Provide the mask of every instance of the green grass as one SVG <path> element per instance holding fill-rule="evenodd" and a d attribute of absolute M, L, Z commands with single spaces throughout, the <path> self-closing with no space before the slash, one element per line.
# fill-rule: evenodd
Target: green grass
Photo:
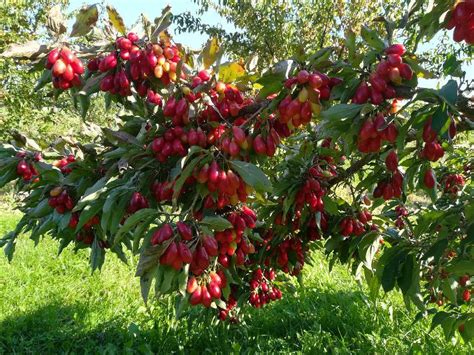
<path fill-rule="evenodd" d="M 304 288 L 296 285 L 293 291 L 287 290 L 282 301 L 271 304 L 261 310 L 252 310 L 243 323 L 234 325 L 201 322 L 197 320 L 173 320 L 172 307 L 167 301 L 155 302 L 147 309 L 140 298 L 138 281 L 134 276 L 133 259 L 128 267 L 112 256 L 107 260 L 101 273 L 90 274 L 86 251 L 75 254 L 69 249 L 57 257 L 57 244 L 47 238 L 35 248 L 32 242 L 25 236 L 19 240 L 13 262 L 9 265 L 5 258 L 0 258 L 0 353 L 51 353 L 64 352 L 85 353 L 148 352 L 209 353 L 262 353 L 279 352 L 318 353 L 322 352 L 341 353 L 473 353 L 473 346 L 460 343 L 460 339 L 446 342 L 438 329 L 429 334 L 429 320 L 412 324 L 414 315 L 405 310 L 400 295 L 394 294 L 376 304 L 369 301 L 348 271 L 339 265 L 330 274 L 324 257 L 318 254 L 314 258 L 314 265 L 304 270 Z M 0 233 L 10 230 L 18 219 L 18 215 L 0 214 Z"/>

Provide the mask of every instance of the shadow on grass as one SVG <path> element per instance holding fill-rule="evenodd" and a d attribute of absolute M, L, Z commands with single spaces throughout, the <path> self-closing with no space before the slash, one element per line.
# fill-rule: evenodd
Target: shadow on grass
<path fill-rule="evenodd" d="M 362 344 L 352 345 L 344 349 L 371 348 L 370 340 L 362 336 L 376 330 L 376 325 L 371 322 L 367 312 L 361 312 L 365 306 L 361 292 L 351 292 L 321 291 L 315 289 L 306 291 L 298 297 L 287 294 L 283 300 L 272 304 L 260 310 L 252 310 L 243 324 L 232 325 L 228 324 L 211 325 L 197 321 L 182 320 L 172 326 L 170 321 L 160 317 L 154 319 L 133 319 L 133 315 L 126 319 L 104 319 L 95 324 L 89 325 L 87 306 L 82 304 L 64 305 L 53 303 L 27 313 L 7 318 L 0 323 L 0 353 L 26 352 L 43 353 L 70 352 L 119 352 L 130 350 L 142 353 L 172 351 L 202 351 L 222 352 L 228 350 L 273 351 L 277 350 L 294 351 L 303 350 L 305 336 L 312 344 L 316 337 L 321 343 L 311 345 L 320 349 L 332 347 L 339 342 L 352 344 L 356 340 Z M 332 344 L 325 342 L 329 336 Z"/>

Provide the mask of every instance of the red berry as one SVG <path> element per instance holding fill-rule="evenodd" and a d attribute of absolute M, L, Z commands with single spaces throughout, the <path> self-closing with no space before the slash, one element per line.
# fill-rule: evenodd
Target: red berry
<path fill-rule="evenodd" d="M 400 56 L 404 56 L 402 55 L 405 54 L 406 50 L 403 44 L 394 44 L 385 49 L 385 53 L 388 55 L 392 54 L 396 54 Z"/>
<path fill-rule="evenodd" d="M 434 173 L 432 169 L 429 169 L 425 171 L 425 172 L 423 181 L 426 188 L 431 189 L 435 187 L 436 179 Z"/>
<path fill-rule="evenodd" d="M 469 302 L 471 297 L 470 291 L 467 289 L 466 288 L 463 292 L 462 296 L 464 301 L 467 302 Z"/>

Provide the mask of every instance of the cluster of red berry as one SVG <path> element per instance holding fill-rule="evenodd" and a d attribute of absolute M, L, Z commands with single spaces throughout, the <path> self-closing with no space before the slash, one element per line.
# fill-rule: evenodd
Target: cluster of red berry
<path fill-rule="evenodd" d="M 443 186 L 443 191 L 446 193 L 453 194 L 453 195 L 457 194 L 464 185 L 465 183 L 464 177 L 460 174 L 447 174 L 442 178 L 441 182 Z"/>
<path fill-rule="evenodd" d="M 402 80 L 411 80 L 413 76 L 413 72 L 410 66 L 406 63 L 404 63 L 402 57 L 406 51 L 405 47 L 401 44 L 395 44 L 385 49 L 386 58 L 382 60 L 377 66 L 376 70 L 369 77 L 368 84 L 366 81 L 362 81 L 358 87 L 352 99 L 352 103 L 361 104 L 369 101 L 375 105 L 380 105 L 387 99 L 392 99 L 396 97 L 396 93 L 395 88 L 391 85 L 397 85 L 401 84 Z"/>
<path fill-rule="evenodd" d="M 55 208 L 56 212 L 60 214 L 64 214 L 66 212 L 72 210 L 74 206 L 74 202 L 73 198 L 69 195 L 68 191 L 59 187 L 60 188 L 55 188 L 50 191 L 50 197 L 48 201 L 49 206 Z"/>
<path fill-rule="evenodd" d="M 387 124 L 385 117 L 382 113 L 378 113 L 374 119 L 368 118 L 362 125 L 359 131 L 358 138 L 358 148 L 361 153 L 379 152 L 383 141 L 386 141 L 390 143 L 394 143 L 398 136 L 398 130 L 394 122 Z"/>
<path fill-rule="evenodd" d="M 276 277 L 274 270 L 270 269 L 263 272 L 261 268 L 259 268 L 254 271 L 250 284 L 250 290 L 249 303 L 256 308 L 261 308 L 266 304 L 272 301 L 276 300 L 281 299 L 282 295 L 282 291 L 272 284 Z"/>
<path fill-rule="evenodd" d="M 279 117 L 279 122 L 287 125 L 290 130 L 301 125 L 305 125 L 309 123 L 313 114 L 319 115 L 321 108 L 321 101 L 330 99 L 331 89 L 342 82 L 339 78 L 330 78 L 325 74 L 318 72 L 310 73 L 305 70 L 301 70 L 293 77 L 286 80 L 285 85 L 286 88 L 294 91 L 293 95 L 287 95 L 280 103 L 278 107 Z"/>
<path fill-rule="evenodd" d="M 38 173 L 33 163 L 29 162 L 25 159 L 26 155 L 27 154 L 21 153 L 17 156 L 21 158 L 18 162 L 16 168 L 16 173 L 23 178 L 24 181 L 27 182 L 33 180 L 34 177 L 38 176 Z M 39 156 L 39 159 L 41 159 L 41 156 Z"/>
<path fill-rule="evenodd" d="M 74 155 L 70 154 L 69 155 L 55 162 L 54 161 L 54 166 L 58 167 L 61 171 L 64 174 L 68 174 L 72 172 L 72 169 L 70 165 L 76 161 L 76 159 Z"/>
<path fill-rule="evenodd" d="M 446 28 L 450 30 L 454 28 L 453 38 L 456 42 L 460 42 L 464 40 L 469 46 L 474 44 L 474 0 L 463 0 L 456 3 L 454 8 L 450 14 L 449 20 L 446 26 Z"/>
<path fill-rule="evenodd" d="M 80 86 L 82 82 L 81 80 L 81 76 L 84 72 L 84 66 L 81 60 L 75 56 L 75 54 L 67 47 L 62 47 L 61 49 L 57 48 L 52 50 L 48 55 L 45 65 L 46 69 L 51 69 L 53 86 L 58 89 L 66 90 L 74 86 Z"/>
<path fill-rule="evenodd" d="M 353 217 L 347 217 L 343 218 L 339 224 L 339 228 L 341 236 L 359 236 L 366 232 L 366 226 L 368 226 L 368 222 L 372 220 L 372 216 L 368 210 L 361 210 L 358 214 L 357 218 Z"/>
<path fill-rule="evenodd" d="M 425 144 L 423 149 L 421 152 L 421 156 L 425 158 L 430 161 L 434 162 L 442 158 L 444 154 L 444 151 L 442 147 L 437 138 L 437 133 L 432 127 L 432 116 L 424 124 L 422 137 Z"/>
<path fill-rule="evenodd" d="M 132 214 L 141 209 L 148 208 L 149 204 L 146 198 L 139 192 L 133 192 L 131 199 L 127 208 L 127 213 Z"/>

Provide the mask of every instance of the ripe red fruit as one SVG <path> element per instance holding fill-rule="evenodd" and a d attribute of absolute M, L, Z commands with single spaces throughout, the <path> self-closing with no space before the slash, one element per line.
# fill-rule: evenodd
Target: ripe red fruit
<path fill-rule="evenodd" d="M 242 146 L 243 143 L 246 142 L 246 137 L 245 133 L 242 128 L 241 128 L 237 126 L 233 126 L 232 128 L 232 132 L 236 143 L 240 146 Z"/>
<path fill-rule="evenodd" d="M 189 301 L 191 305 L 196 305 L 202 302 L 202 288 L 199 286 L 197 286 L 197 287 L 193 293 L 191 295 Z"/>
<path fill-rule="evenodd" d="M 310 74 L 309 79 L 308 77 L 309 84 L 311 87 L 317 89 L 323 85 L 323 81 L 321 77 L 321 76 L 316 73 L 312 73 L 314 74 Z"/>
<path fill-rule="evenodd" d="M 393 172 L 397 170 L 398 166 L 398 158 L 397 154 L 395 150 L 391 150 L 386 157 L 385 162 L 386 166 L 388 170 Z"/>
<path fill-rule="evenodd" d="M 178 231 L 178 232 L 183 240 L 191 240 L 192 238 L 192 228 L 185 223 L 180 221 L 176 223 L 176 224 Z"/>
<path fill-rule="evenodd" d="M 184 263 L 188 264 L 192 262 L 192 254 L 187 245 L 182 242 L 179 242 L 178 245 L 178 252 L 180 257 L 183 262 Z"/>
<path fill-rule="evenodd" d="M 389 54 L 387 57 L 387 62 L 392 66 L 399 66 L 401 63 L 402 65 L 402 59 L 400 55 L 396 54 Z"/>
<path fill-rule="evenodd" d="M 238 156 L 240 152 L 240 149 L 236 142 L 233 139 L 229 144 L 229 154 L 234 157 Z"/>
<path fill-rule="evenodd" d="M 465 287 L 467 283 L 470 279 L 469 275 L 464 275 L 459 278 L 459 282 L 462 287 Z"/>
<path fill-rule="evenodd" d="M 193 276 L 188 279 L 187 288 L 187 292 L 191 294 L 195 292 L 198 288 L 199 286 L 197 282 L 197 279 Z"/>
<path fill-rule="evenodd" d="M 432 142 L 436 139 L 437 133 L 432 128 L 432 117 L 429 117 L 426 121 L 423 128 L 423 133 L 422 137 L 424 142 Z"/>
<path fill-rule="evenodd" d="M 383 92 L 386 90 L 387 86 L 386 82 L 381 77 L 376 74 L 372 74 L 369 79 L 369 81 L 372 86 L 375 90 L 379 92 Z"/>
<path fill-rule="evenodd" d="M 171 117 L 175 115 L 176 111 L 176 99 L 173 97 L 171 97 L 166 103 L 163 109 L 163 114 L 166 116 Z"/>
<path fill-rule="evenodd" d="M 394 123 L 390 123 L 387 127 L 382 133 L 383 133 L 383 138 L 388 141 L 388 142 L 393 143 L 395 142 L 398 136 L 398 130 L 395 125 Z"/>
<path fill-rule="evenodd" d="M 400 56 L 404 56 L 402 55 L 405 54 L 406 50 L 403 44 L 393 44 L 385 49 L 385 53 L 388 55 L 392 54 L 396 54 Z"/>
<path fill-rule="evenodd" d="M 413 72 L 411 68 L 408 64 L 404 63 L 403 63 L 399 65 L 399 72 L 401 77 L 406 80 L 411 80 L 413 76 Z"/>
<path fill-rule="evenodd" d="M 429 169 L 425 171 L 423 181 L 426 188 L 430 189 L 434 188 L 436 181 L 436 179 L 434 173 L 432 169 Z"/>
<path fill-rule="evenodd" d="M 60 52 L 60 55 L 63 61 L 67 64 L 71 64 L 73 61 L 75 57 L 71 50 L 69 48 L 65 47 L 63 47 Z"/>
<path fill-rule="evenodd" d="M 201 246 L 196 249 L 194 256 L 194 262 L 196 262 L 197 266 L 204 270 L 205 269 L 209 266 L 209 262 L 210 263 L 208 254 L 205 248 Z"/>
<path fill-rule="evenodd" d="M 258 134 L 253 141 L 252 145 L 254 150 L 257 154 L 266 154 L 266 145 L 264 140 L 260 134 Z"/>
<path fill-rule="evenodd" d="M 64 61 L 60 59 L 58 59 L 53 66 L 52 71 L 53 75 L 55 76 L 59 76 L 63 74 L 66 70 L 66 65 Z"/>
<path fill-rule="evenodd" d="M 380 92 L 376 90 L 372 87 L 370 91 L 370 96 L 371 102 L 375 105 L 380 105 L 384 101 L 384 97 L 381 92 Z"/>
<path fill-rule="evenodd" d="M 214 282 L 217 286 L 222 287 L 223 287 L 224 283 L 222 279 L 218 274 L 214 272 L 209 272 L 211 273 L 209 275 L 213 284 Z"/>
<path fill-rule="evenodd" d="M 128 33 L 127 38 L 129 40 L 133 43 L 138 41 L 139 39 L 138 35 L 133 32 L 129 32 L 131 33 Z"/>
<path fill-rule="evenodd" d="M 469 302 L 471 297 L 470 291 L 467 289 L 466 288 L 463 292 L 462 297 L 465 302 Z"/>
<path fill-rule="evenodd" d="M 202 300 L 201 298 L 202 303 L 206 308 L 210 307 L 211 301 L 212 303 L 212 298 L 210 293 L 208 289 L 205 285 L 202 285 L 201 288 L 201 294 Z"/>
<path fill-rule="evenodd" d="M 304 84 L 304 83 L 308 82 L 310 76 L 308 72 L 309 71 L 304 70 L 300 70 L 297 75 L 297 79 L 300 84 Z"/>
<path fill-rule="evenodd" d="M 400 71 L 398 67 L 392 67 L 389 72 L 389 77 L 390 81 L 396 84 L 400 84 L 402 79 Z"/>
<path fill-rule="evenodd" d="M 82 62 L 79 58 L 75 58 L 70 64 L 74 72 L 74 73 L 79 74 L 83 74 L 84 72 L 84 66 Z"/>
<path fill-rule="evenodd" d="M 217 240 L 213 237 L 209 236 L 205 236 L 203 239 L 203 245 L 206 251 L 209 256 L 217 256 L 218 254 L 218 245 Z"/>
<path fill-rule="evenodd" d="M 358 87 L 355 94 L 353 98 L 353 102 L 359 104 L 367 102 L 370 96 L 370 91 L 369 87 L 366 82 L 362 82 Z"/>
<path fill-rule="evenodd" d="M 208 287 L 210 295 L 215 299 L 220 299 L 221 297 L 221 290 L 218 284 L 214 282 L 211 282 Z"/>
<path fill-rule="evenodd" d="M 47 61 L 51 66 L 55 64 L 55 63 L 58 59 L 60 55 L 60 52 L 58 48 L 54 49 L 48 54 Z"/>
<path fill-rule="evenodd" d="M 62 73 L 62 78 L 66 81 L 71 81 L 74 77 L 74 71 L 71 65 L 67 64 L 69 65 L 66 65 L 66 68 L 63 74 Z"/>
<path fill-rule="evenodd" d="M 208 175 L 208 179 L 211 183 L 215 184 L 218 182 L 219 174 L 219 167 L 216 161 L 214 159 L 211 164 L 209 168 Z"/>
<path fill-rule="evenodd" d="M 370 138 L 375 138 L 377 135 L 377 131 L 376 131 L 372 120 L 369 119 L 363 123 L 359 132 L 359 136 L 361 140 L 366 140 Z"/>
<path fill-rule="evenodd" d="M 198 72 L 198 76 L 202 81 L 206 81 L 210 80 L 210 75 L 208 71 L 206 70 L 200 70 L 202 71 Z"/>
<path fill-rule="evenodd" d="M 30 169 L 27 162 L 24 160 L 20 160 L 17 165 L 17 172 L 19 175 L 23 175 L 29 172 L 30 170 Z"/>

